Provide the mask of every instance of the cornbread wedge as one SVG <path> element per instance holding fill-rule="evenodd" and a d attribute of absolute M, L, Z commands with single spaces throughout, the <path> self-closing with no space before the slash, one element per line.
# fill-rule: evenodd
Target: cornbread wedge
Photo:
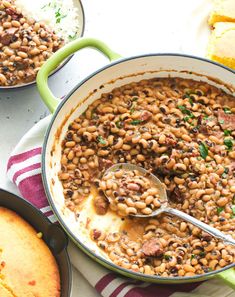
<path fill-rule="evenodd" d="M 14 212 L 3 207 L 0 207 L 0 245 L 1 249 L 0 256 L 0 297 L 60 297 L 60 278 L 57 264 L 51 252 L 42 239 L 38 238 L 37 233 L 31 226 Z"/>
<path fill-rule="evenodd" d="M 233 0 L 215 0 L 214 3 L 214 8 L 210 15 L 210 17 L 208 21 L 209 25 L 214 26 L 215 23 L 220 22 L 235 22 L 235 1 Z"/>
<path fill-rule="evenodd" d="M 210 37 L 208 46 L 207 51 L 207 58 L 218 62 L 233 69 L 235 69 L 235 23 L 227 22 L 219 22 L 214 25 L 214 29 Z"/>

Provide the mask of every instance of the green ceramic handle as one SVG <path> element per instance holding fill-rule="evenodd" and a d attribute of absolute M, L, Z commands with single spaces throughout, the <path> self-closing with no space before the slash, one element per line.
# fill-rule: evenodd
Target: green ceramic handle
<path fill-rule="evenodd" d="M 226 270 L 218 274 L 217 277 L 221 279 L 229 286 L 235 290 L 235 269 L 233 268 Z"/>
<path fill-rule="evenodd" d="M 57 107 L 59 103 L 59 99 L 54 96 L 48 86 L 48 77 L 52 71 L 56 69 L 61 62 L 62 62 L 72 54 L 79 50 L 87 47 L 91 47 L 96 49 L 103 53 L 104 55 L 108 57 L 110 61 L 120 58 L 121 56 L 114 52 L 103 42 L 96 39 L 90 38 L 81 38 L 69 43 L 65 46 L 52 55 L 43 66 L 42 66 L 37 75 L 37 85 L 40 95 L 50 111 L 53 113 Z"/>

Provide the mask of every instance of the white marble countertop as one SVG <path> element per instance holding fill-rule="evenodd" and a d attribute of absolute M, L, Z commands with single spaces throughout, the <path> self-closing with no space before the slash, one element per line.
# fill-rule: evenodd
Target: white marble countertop
<path fill-rule="evenodd" d="M 142 53 L 165 52 L 180 52 L 184 51 L 183 44 L 187 43 L 185 32 L 187 32 L 187 26 L 192 23 L 190 18 L 194 10 L 205 1 L 195 0 L 188 1 L 184 0 L 175 1 L 169 0 L 147 0 L 143 1 L 137 0 L 84 0 L 83 4 L 85 12 L 85 32 L 84 36 L 98 38 L 105 42 L 114 50 L 124 56 L 136 55 Z M 24 134 L 37 122 L 49 113 L 43 102 L 42 102 L 35 85 L 27 88 L 11 91 L 0 91 L 0 137 L 1 141 L 0 150 L 0 188 L 6 189 L 19 195 L 16 187 L 7 180 L 6 173 L 6 165 L 11 151 Z M 63 96 L 83 78 L 108 62 L 103 56 L 91 49 L 86 49 L 74 55 L 65 67 L 64 67 L 49 80 L 50 87 L 57 96 Z M 91 296 L 99 296 L 96 292 L 78 272 L 74 272 L 74 288 L 73 297 Z M 203 25 L 204 19 L 200 25 Z"/>

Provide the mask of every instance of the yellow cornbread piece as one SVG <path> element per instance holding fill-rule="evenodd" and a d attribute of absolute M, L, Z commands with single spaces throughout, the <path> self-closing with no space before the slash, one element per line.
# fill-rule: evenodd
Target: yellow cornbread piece
<path fill-rule="evenodd" d="M 210 15 L 210 17 L 208 21 L 209 25 L 214 26 L 215 23 L 220 22 L 235 22 L 235 0 L 215 0 L 214 2 L 214 6 L 213 10 Z"/>
<path fill-rule="evenodd" d="M 233 69 L 235 69 L 235 23 L 225 22 L 219 22 L 214 25 L 214 29 L 210 37 L 208 46 L 207 51 L 207 58 L 216 61 L 229 67 Z"/>

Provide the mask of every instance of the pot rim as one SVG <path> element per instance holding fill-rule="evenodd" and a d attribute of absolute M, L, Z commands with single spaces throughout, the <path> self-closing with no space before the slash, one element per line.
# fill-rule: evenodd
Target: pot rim
<path fill-rule="evenodd" d="M 8 86 L 0 86 L 0 92 L 2 89 L 2 91 L 6 90 L 9 91 L 18 89 L 22 89 L 27 88 L 27 87 L 36 85 L 36 76 L 35 79 L 32 81 L 31 82 L 18 85 Z M 81 25 L 82 29 L 80 34 L 78 38 L 80 38 L 84 36 L 85 26 L 86 21 L 85 20 L 85 16 L 84 7 L 82 1 L 83 0 L 75 0 L 80 2 L 82 19 L 83 20 Z M 74 55 L 72 55 L 69 57 L 60 65 L 48 76 L 51 77 L 64 67 L 70 61 Z"/>
<path fill-rule="evenodd" d="M 42 153 L 42 179 L 47 198 L 52 209 L 59 222 L 68 235 L 80 249 L 93 259 L 99 263 L 113 271 L 118 272 L 123 275 L 137 279 L 150 282 L 175 283 L 178 281 L 181 281 L 177 283 L 195 282 L 207 279 L 231 268 L 235 267 L 235 263 L 229 265 L 217 270 L 193 276 L 181 277 L 164 277 L 153 275 L 149 275 L 136 272 L 130 270 L 119 266 L 114 264 L 111 260 L 109 261 L 93 252 L 92 250 L 84 245 L 82 241 L 77 238 L 70 229 L 64 221 L 62 217 L 59 213 L 56 206 L 50 193 L 50 189 L 47 181 L 46 174 L 46 153 L 48 141 L 52 127 L 54 123 L 57 116 L 64 105 L 77 90 L 88 81 L 99 73 L 111 67 L 122 63 L 128 61 L 140 58 L 144 58 L 154 56 L 160 56 L 165 57 L 165 56 L 189 58 L 191 59 L 198 60 L 220 67 L 230 72 L 235 75 L 235 71 L 230 68 L 208 59 L 192 55 L 183 54 L 179 53 L 149 53 L 147 54 L 135 55 L 133 56 L 122 58 L 116 61 L 110 63 L 93 72 L 76 85 L 63 99 L 59 104 L 56 109 L 51 119 L 45 135 L 43 144 Z"/>

